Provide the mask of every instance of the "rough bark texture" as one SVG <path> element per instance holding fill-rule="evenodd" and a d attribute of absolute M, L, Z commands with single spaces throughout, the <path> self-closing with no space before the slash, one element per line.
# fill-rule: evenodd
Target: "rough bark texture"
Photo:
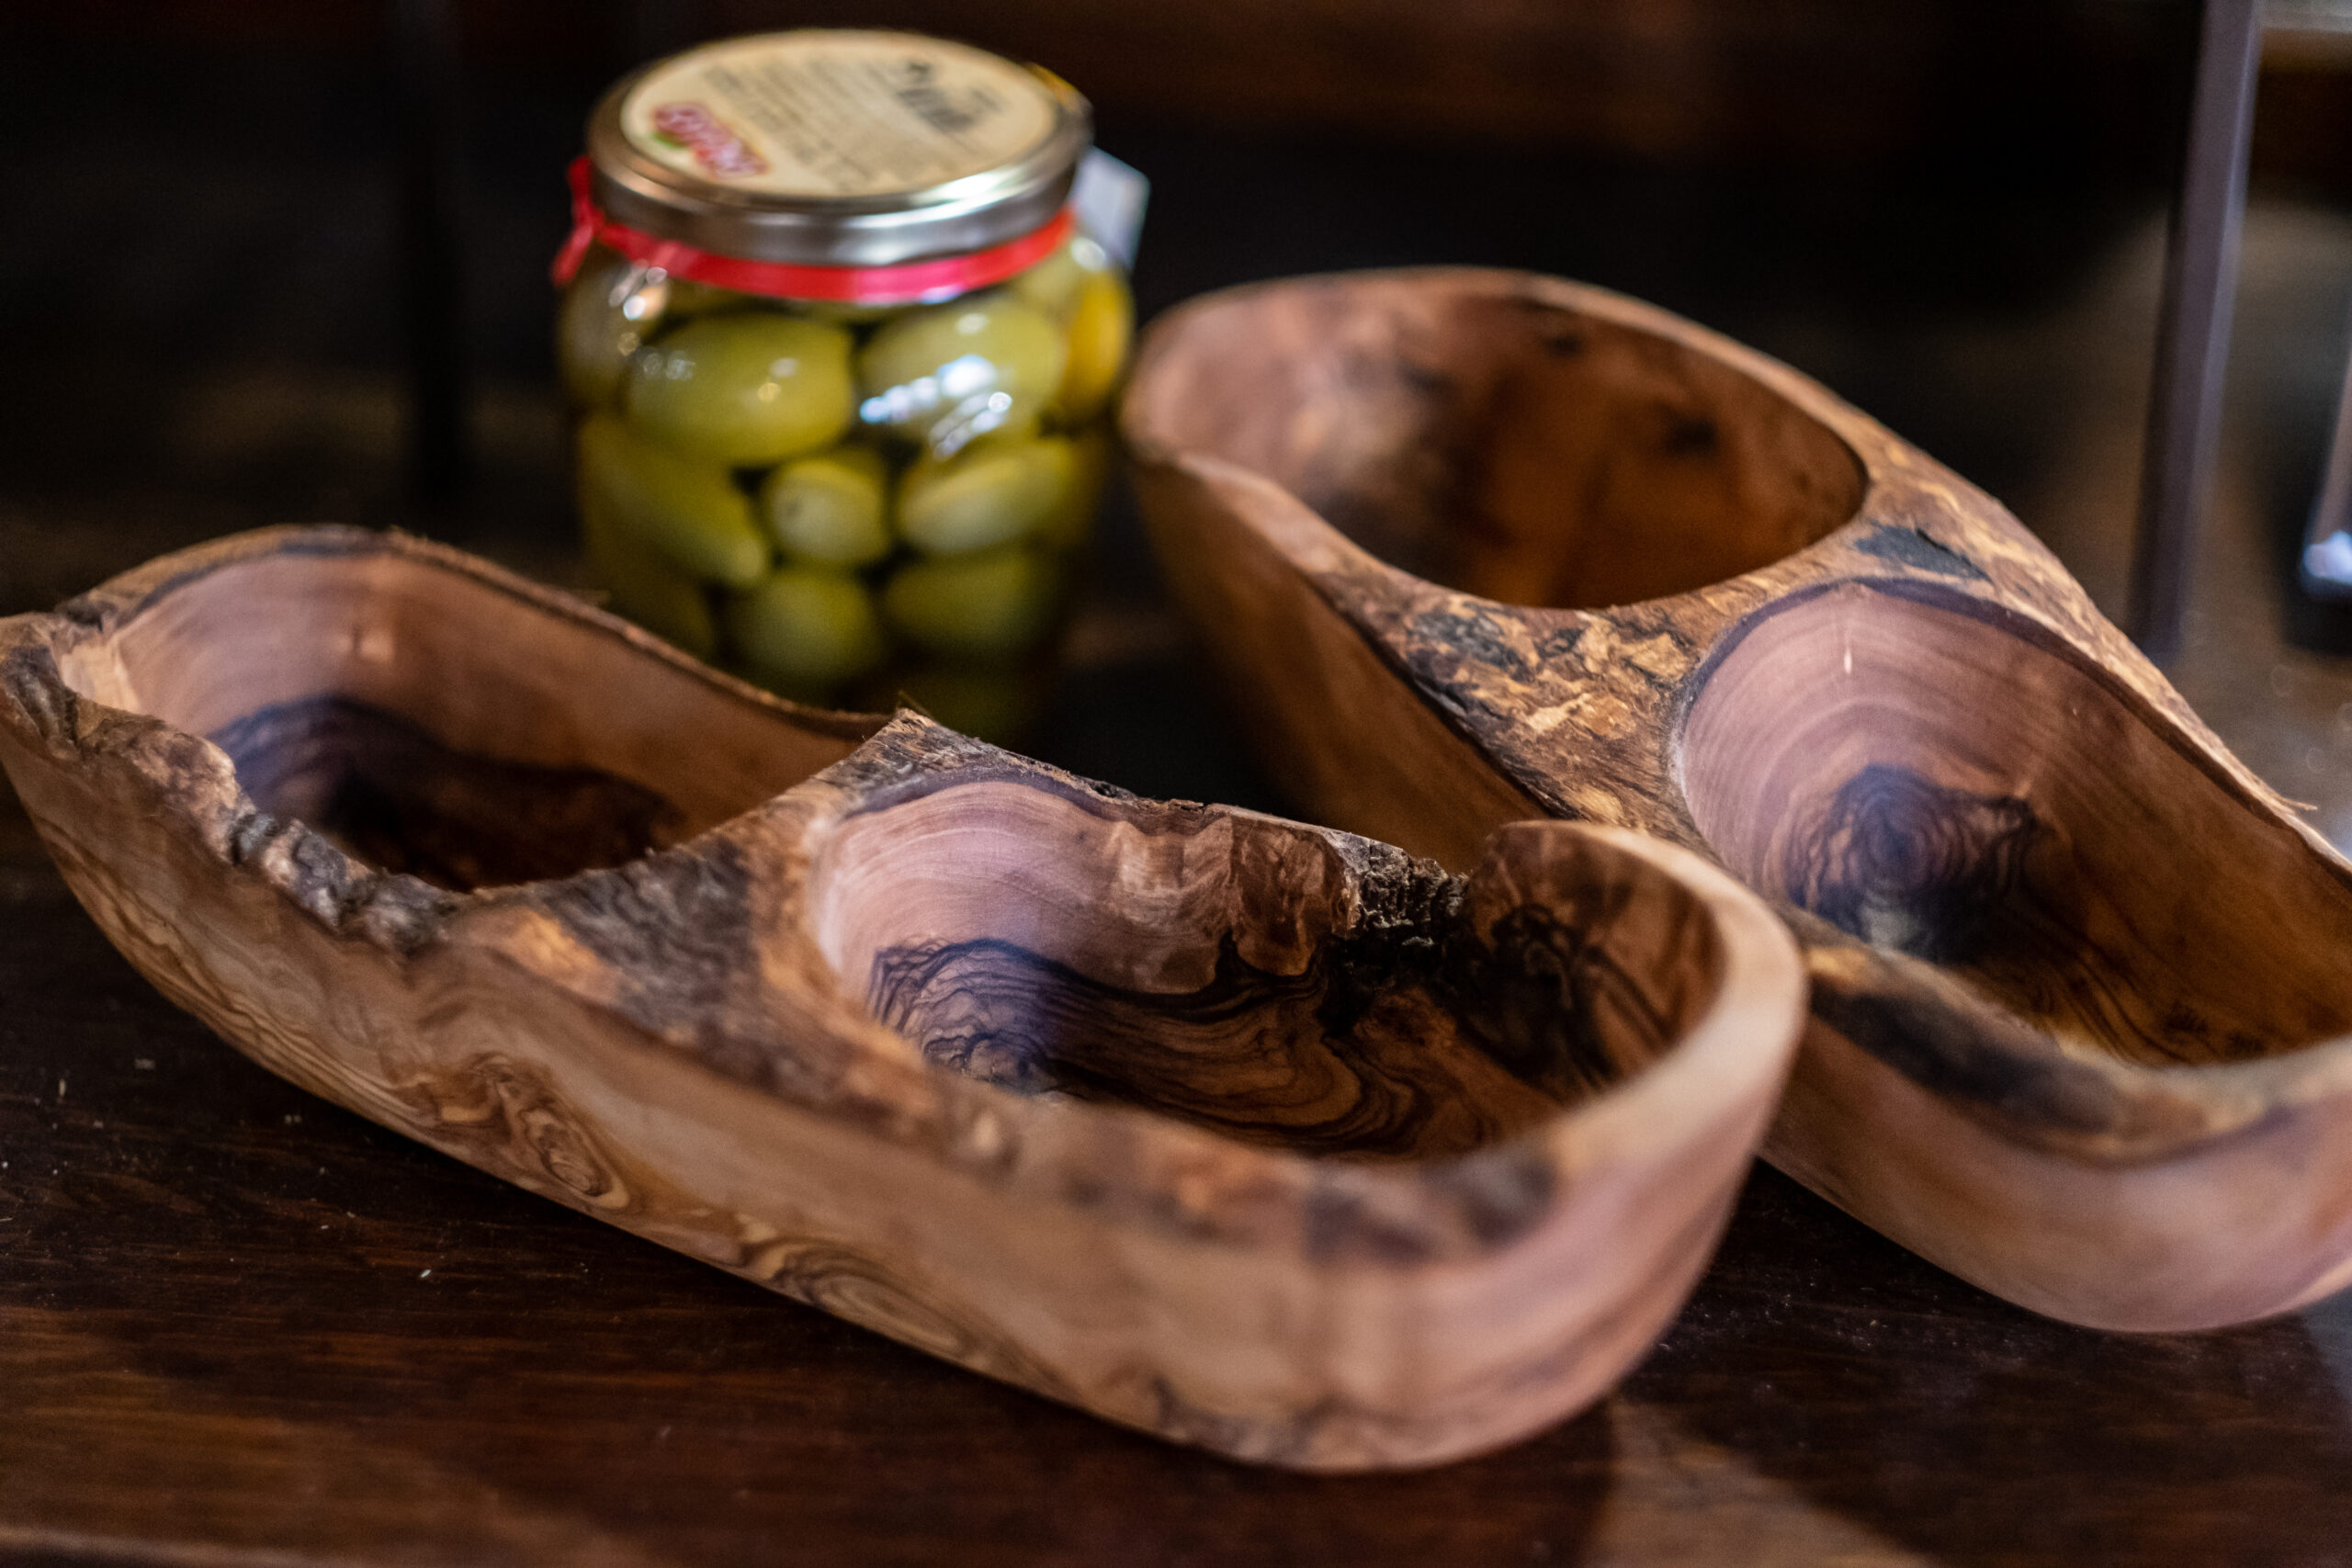
<path fill-rule="evenodd" d="M 1351 835 L 1223 808 L 1135 799 L 907 717 L 881 722 L 799 711 L 712 673 L 604 615 L 434 546 L 344 530 L 290 530 L 226 541 L 146 568 L 52 615 L 0 622 L 0 760 L 74 893 L 143 974 L 251 1056 L 301 1085 L 520 1185 L 978 1371 L 1159 1434 L 1271 1463 L 1340 1469 L 1423 1464 L 1509 1441 L 1589 1403 L 1648 1347 L 1702 1269 L 1785 1073 L 1803 1010 L 1796 951 L 1761 904 L 1691 855 L 1624 834 L 1533 822 L 1500 833 L 1465 875 Z"/>
<path fill-rule="evenodd" d="M 2106 1327 L 2202 1327 L 2280 1312 L 2352 1280 L 2352 870 L 2225 749 L 2034 538 L 1990 499 L 1801 376 L 1686 321 L 1611 293 L 1525 275 L 1442 270 L 1302 279 L 1216 295 L 1166 317 L 1148 343 L 1124 419 L 1157 548 L 1274 768 L 1317 817 L 1452 863 L 1519 799 L 1555 816 L 1640 829 L 1712 856 L 1780 907 L 1808 950 L 1815 1019 L 1768 1156 L 1841 1205 L 1945 1267 L 2035 1310 Z M 1351 742 L 1333 716 L 1391 741 L 1385 765 L 1328 764 Z M 1315 626 L 1322 658 L 1296 657 L 1296 626 Z M 1473 781 L 1438 791 L 1396 786 L 1430 775 Z"/>

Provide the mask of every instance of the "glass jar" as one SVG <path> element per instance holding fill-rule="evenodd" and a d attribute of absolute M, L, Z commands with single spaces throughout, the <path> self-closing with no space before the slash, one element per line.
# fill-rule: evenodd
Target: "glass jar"
<path fill-rule="evenodd" d="M 820 705 L 885 709 L 910 697 L 948 725 L 994 738 L 1018 733 L 1033 714 L 1110 458 L 1110 410 L 1130 355 L 1134 310 L 1123 268 L 1073 215 L 1069 193 L 1091 134 L 1089 106 L 1057 77 L 963 45 L 900 32 L 807 30 L 723 40 L 658 62 L 616 84 L 591 118 L 587 152 L 573 167 L 575 229 L 560 259 L 559 364 L 576 423 L 576 482 L 584 550 L 614 608 L 673 643 L 788 697 Z"/>

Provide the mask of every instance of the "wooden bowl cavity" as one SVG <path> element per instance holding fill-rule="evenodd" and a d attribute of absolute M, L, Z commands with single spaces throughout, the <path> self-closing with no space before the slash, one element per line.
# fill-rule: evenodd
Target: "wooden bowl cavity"
<path fill-rule="evenodd" d="M 1679 341 L 1545 298 L 1467 291 L 1236 290 L 1186 308 L 1187 355 L 1215 374 L 1152 387 L 1156 438 L 1272 479 L 1374 556 L 1425 580 L 1509 604 L 1596 608 L 1665 596 L 1739 575 L 1799 550 L 1852 518 L 1866 486 L 1857 457 L 1829 428 L 1768 385 Z"/>
<path fill-rule="evenodd" d="M 1128 1105 L 1170 1116 L 1247 1143 L 1306 1154 L 1426 1160 L 1467 1153 L 1521 1134 L 1645 1067 L 1693 1028 L 1719 996 L 1723 960 L 1716 931 L 1680 887 L 1663 888 L 1664 914 L 1582 907 L 1517 903 L 1481 931 L 1494 867 L 1464 880 L 1398 856 L 1383 863 L 1378 918 L 1364 918 L 1362 876 L 1350 874 L 1325 834 L 1269 818 L 1147 804 L 1114 819 L 1047 786 L 990 781 L 959 785 L 855 817 L 829 840 L 810 870 L 809 905 L 815 938 L 847 989 L 932 1060 L 1018 1092 Z"/>
<path fill-rule="evenodd" d="M 514 615 L 520 584 L 480 573 L 461 558 L 426 547 L 390 552 L 373 535 L 310 529 L 301 550 L 242 549 L 199 573 L 154 585 L 107 637 L 67 652 L 60 671 L 73 690 L 119 709 L 149 715 L 221 747 L 254 803 L 276 817 L 300 819 L 378 870 L 410 874 L 450 890 L 554 878 L 625 861 L 701 832 L 798 782 L 844 754 L 855 728 L 780 722 L 780 706 L 674 659 L 647 656 L 647 642 L 595 617 Z"/>
<path fill-rule="evenodd" d="M 2352 1030 L 2352 971 L 2328 955 L 2352 951 L 2352 882 L 2286 824 L 2260 815 L 2072 647 L 1995 605 L 1923 587 L 1895 592 L 1852 584 L 1779 604 L 1744 630 L 1698 684 L 1679 744 L 1682 784 L 1700 834 L 1736 875 L 1878 949 L 1938 964 L 2075 1054 L 2154 1066 L 2246 1061 L 2294 1051 Z M 1996 704 L 1954 702 L 1955 691 L 2000 692 Z"/>

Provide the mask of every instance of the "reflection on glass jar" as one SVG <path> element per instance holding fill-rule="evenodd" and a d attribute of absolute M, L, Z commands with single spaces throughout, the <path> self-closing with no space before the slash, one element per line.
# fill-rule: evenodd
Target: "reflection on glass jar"
<path fill-rule="evenodd" d="M 557 326 L 561 377 L 578 422 L 578 487 L 585 551 L 615 609 L 672 641 L 796 701 L 885 707 L 909 697 L 956 727 L 1002 738 L 1025 728 L 1108 465 L 1110 408 L 1132 347 L 1133 305 L 1124 273 L 1103 244 L 1077 227 L 1064 203 L 1084 133 L 1084 104 L 1056 81 L 960 47 L 885 34 L 786 34 L 721 44 L 655 66 L 616 89 L 590 130 L 594 184 L 580 172 L 581 211 Z M 726 97 L 689 68 L 696 57 L 765 49 L 763 59 L 805 66 L 813 38 L 837 55 L 843 39 L 927 50 L 952 104 L 965 67 L 974 104 L 1001 101 L 1008 81 L 1026 82 L 1049 110 L 1033 125 L 961 137 L 1019 165 L 995 221 L 941 227 L 922 254 L 888 254 L 924 237 L 855 231 L 873 199 L 852 200 L 827 239 L 827 197 L 763 192 L 778 159 L 760 140 L 763 103 Z M 707 141 L 740 124 L 742 132 L 719 166 L 770 169 L 729 200 L 802 220 L 797 227 L 724 229 L 695 204 L 717 178 L 711 160 L 649 159 L 628 133 L 641 98 L 691 94 L 705 107 L 683 119 Z M 938 103 L 918 97 L 910 145 L 946 161 L 929 172 L 967 183 L 974 175 L 922 137 Z M 740 254 L 705 249 L 664 233 L 738 239 Z"/>

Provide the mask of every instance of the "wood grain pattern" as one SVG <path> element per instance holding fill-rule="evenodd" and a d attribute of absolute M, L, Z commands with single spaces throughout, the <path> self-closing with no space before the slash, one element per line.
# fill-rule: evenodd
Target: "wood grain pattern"
<path fill-rule="evenodd" d="M 1445 732 L 1439 767 L 1477 758 L 1491 783 L 1451 803 L 1308 790 L 1313 814 L 1341 827 L 1375 817 L 1394 842 L 1443 858 L 1485 819 L 1483 801 L 1514 791 L 1559 817 L 1640 828 L 1713 857 L 1778 905 L 1807 947 L 1815 1019 L 1767 1156 L 1903 1244 L 2015 1302 L 2086 1325 L 2143 1329 L 2207 1327 L 2284 1311 L 2352 1281 L 2352 869 L 2229 753 L 2026 530 L 1988 498 L 1803 377 L 1663 311 L 1599 290 L 1520 274 L 1431 271 L 1303 279 L 1211 296 L 1165 318 L 1148 341 L 1124 418 L 1156 545 L 1272 759 L 1324 743 L 1299 713 L 1421 711 Z M 1253 634 L 1286 617 L 1334 616 L 1364 649 L 1353 663 L 1301 664 Z M 1261 612 L 1233 616 L 1236 581 Z"/>
<path fill-rule="evenodd" d="M 1422 1465 L 1510 1441 L 1584 1406 L 1648 1347 L 1702 1269 L 1784 1076 L 1803 1010 L 1796 951 L 1762 905 L 1693 856 L 1627 835 L 1534 822 L 1499 831 L 1466 876 L 1365 840 L 1237 810 L 1135 799 L 903 716 L 888 724 L 794 709 L 684 660 L 601 614 L 416 540 L 326 528 L 248 536 L 155 563 L 51 615 L 0 622 L 0 758 L 64 877 L 117 945 L 169 996 L 274 1072 L 510 1181 L 966 1366 L 1159 1435 L 1249 1459 L 1317 1470 Z"/>

